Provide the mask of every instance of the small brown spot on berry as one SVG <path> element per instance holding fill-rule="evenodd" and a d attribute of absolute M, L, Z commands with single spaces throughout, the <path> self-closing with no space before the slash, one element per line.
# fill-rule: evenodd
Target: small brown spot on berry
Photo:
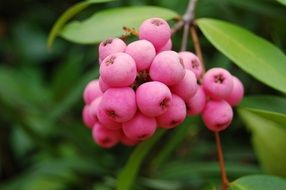
<path fill-rule="evenodd" d="M 215 83 L 221 83 L 219 84 L 223 83 L 224 79 L 225 81 L 225 77 L 221 74 L 216 75 L 214 77 Z"/>
<path fill-rule="evenodd" d="M 117 117 L 118 117 L 118 116 L 114 110 L 112 109 L 108 109 L 107 111 L 106 109 L 106 114 L 110 117 L 114 119 Z"/>
<path fill-rule="evenodd" d="M 154 19 L 150 22 L 154 25 L 159 26 L 163 24 L 164 23 L 160 20 L 158 19 Z"/>
<path fill-rule="evenodd" d="M 191 65 L 192 63 L 192 68 L 195 69 L 197 69 L 199 66 L 200 65 L 196 62 L 198 61 L 192 60 Z"/>
<path fill-rule="evenodd" d="M 183 68 L 185 68 L 183 61 L 184 60 L 180 57 L 179 56 L 179 61 Z"/>
<path fill-rule="evenodd" d="M 162 110 L 163 110 L 169 107 L 170 99 L 169 98 L 165 98 L 160 102 L 160 106 Z"/>
<path fill-rule="evenodd" d="M 115 56 L 112 56 L 105 61 L 106 66 L 113 64 L 116 58 Z"/>
<path fill-rule="evenodd" d="M 109 38 L 110 39 L 106 39 L 103 43 L 103 46 L 107 46 L 107 45 L 112 43 L 113 39 Z"/>

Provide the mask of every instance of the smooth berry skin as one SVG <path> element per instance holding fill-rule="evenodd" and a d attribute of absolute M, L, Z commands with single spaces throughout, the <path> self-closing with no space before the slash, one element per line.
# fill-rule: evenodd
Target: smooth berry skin
<path fill-rule="evenodd" d="M 195 95 L 196 92 L 198 88 L 197 79 L 195 75 L 192 71 L 188 70 L 187 69 L 184 78 L 178 83 L 170 87 L 172 93 L 173 93 L 179 96 L 185 101 L 186 101 Z"/>
<path fill-rule="evenodd" d="M 128 87 L 123 87 L 125 88 L 111 88 L 109 89 L 103 94 L 102 99 L 99 105 L 100 109 L 104 111 L 107 116 L 112 120 L 116 122 L 125 122 L 131 119 L 135 114 L 137 110 L 136 99 L 135 93 L 133 89 Z"/>
<path fill-rule="evenodd" d="M 99 50 L 99 63 L 101 64 L 102 61 L 108 56 L 115 53 L 124 52 L 126 48 L 126 45 L 124 41 L 118 38 L 113 38 L 115 39 L 110 38 L 100 43 L 98 50 Z"/>
<path fill-rule="evenodd" d="M 141 141 L 146 139 L 150 137 L 155 133 L 156 129 L 156 119 L 151 117 L 146 116 L 139 112 L 137 112 L 135 116 L 130 120 L 122 124 L 122 128 L 125 135 L 129 138 L 134 140 Z"/>
<path fill-rule="evenodd" d="M 82 116 L 83 122 L 88 128 L 92 128 L 95 123 L 96 123 L 96 119 L 94 118 L 93 117 L 90 112 L 90 105 L 85 105 L 82 111 Z"/>
<path fill-rule="evenodd" d="M 170 38 L 165 45 L 159 49 L 158 48 L 157 53 L 159 53 L 163 51 L 167 51 L 172 49 L 172 41 Z"/>
<path fill-rule="evenodd" d="M 154 46 L 156 50 L 158 50 L 164 46 L 167 43 L 171 36 L 171 30 L 169 24 L 164 20 L 160 18 L 151 18 L 146 20 L 141 24 L 141 25 L 139 29 L 139 39 L 142 39 L 150 41 Z"/>
<path fill-rule="evenodd" d="M 235 106 L 239 104 L 241 101 L 244 95 L 244 87 L 242 83 L 237 77 L 234 76 L 232 77 L 233 81 L 233 87 L 231 92 L 229 96 L 224 99 L 232 106 Z"/>
<path fill-rule="evenodd" d="M 145 115 L 151 117 L 156 117 L 162 114 L 167 111 L 168 108 L 172 99 L 172 96 L 170 91 L 168 87 L 164 84 L 160 82 L 154 81 L 150 82 L 147 82 L 139 86 L 136 91 L 136 100 L 139 110 Z"/>
<path fill-rule="evenodd" d="M 97 114 L 98 116 L 98 107 L 101 101 L 102 97 L 102 96 L 98 97 L 96 99 L 92 101 L 89 107 L 90 113 L 90 114 L 96 122 L 100 122 L 98 120 Z"/>
<path fill-rule="evenodd" d="M 227 98 L 230 94 L 232 90 L 233 86 L 233 84 L 232 75 L 226 70 L 222 68 L 212 68 L 206 72 L 203 78 L 203 80 L 202 85 L 207 95 L 210 96 L 211 99 L 216 100 L 221 100 Z"/>
<path fill-rule="evenodd" d="M 226 101 L 222 100 L 217 101 L 213 100 L 211 100 L 207 102 L 205 107 L 202 113 L 202 118 L 205 125 L 208 129 L 214 132 L 218 132 L 223 130 L 227 128 L 230 125 L 233 118 L 233 111 L 231 107 Z"/>
<path fill-rule="evenodd" d="M 122 124 L 113 120 L 107 115 L 106 111 L 99 106 L 98 105 L 97 114 L 97 118 L 100 124 L 110 130 L 117 130 L 122 128 Z"/>
<path fill-rule="evenodd" d="M 167 111 L 158 117 L 157 118 L 157 122 L 159 126 L 160 127 L 170 129 L 168 128 L 173 128 L 179 125 L 185 120 L 187 112 L 186 110 L 186 106 L 184 100 L 180 97 L 176 95 L 173 94 L 171 103 Z"/>
<path fill-rule="evenodd" d="M 105 58 L 100 66 L 100 75 L 102 79 L 108 86 L 113 87 L 123 87 L 130 86 L 135 80 L 137 72 L 136 68 L 136 64 L 133 58 L 129 55 L 125 53 L 115 53 Z"/>
<path fill-rule="evenodd" d="M 99 80 L 99 84 L 100 90 L 104 93 L 107 89 L 112 88 L 110 86 L 103 81 L 101 77 L 99 77 L 98 82 Z"/>
<path fill-rule="evenodd" d="M 140 141 L 132 139 L 128 137 L 124 134 L 123 129 L 121 133 L 120 141 L 123 145 L 131 147 L 137 145 Z"/>
<path fill-rule="evenodd" d="M 89 82 L 86 86 L 83 93 L 83 97 L 85 104 L 89 104 L 96 98 L 102 95 L 102 92 L 99 86 L 99 81 L 97 80 L 93 80 Z"/>
<path fill-rule="evenodd" d="M 144 70 L 148 70 L 153 60 L 156 55 L 156 51 L 153 45 L 153 44 L 146 40 L 138 40 L 133 42 L 128 45 L 125 51 L 125 53 L 129 54 L 135 61 L 136 63 L 137 71 L 139 72 Z"/>
<path fill-rule="evenodd" d="M 192 52 L 184 51 L 178 53 L 186 69 L 191 70 L 195 75 L 198 80 L 201 77 L 203 70 L 202 64 L 198 57 L 194 54 Z"/>
<path fill-rule="evenodd" d="M 150 67 L 149 73 L 152 80 L 161 82 L 167 85 L 174 85 L 181 81 L 184 77 L 185 73 L 185 71 L 184 67 L 180 61 L 179 57 L 177 53 L 173 51 L 164 51 L 160 53 L 154 58 L 154 59 Z"/>
<path fill-rule="evenodd" d="M 104 127 L 99 123 L 96 123 L 93 128 L 92 131 L 92 136 L 94 140 L 100 147 L 105 148 L 109 148 L 113 147 L 119 142 L 120 138 L 120 130 L 110 130 Z"/>
<path fill-rule="evenodd" d="M 192 97 L 187 101 L 186 100 L 187 112 L 189 116 L 194 116 L 200 114 L 203 110 L 206 104 L 206 96 L 204 91 L 202 87 L 199 87 L 195 95 Z"/>

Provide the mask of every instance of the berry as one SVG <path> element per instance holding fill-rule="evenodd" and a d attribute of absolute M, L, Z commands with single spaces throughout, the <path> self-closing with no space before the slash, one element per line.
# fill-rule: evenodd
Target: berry
<path fill-rule="evenodd" d="M 132 88 L 126 87 L 122 87 L 124 88 L 110 88 L 103 94 L 102 99 L 99 105 L 99 109 L 105 113 L 110 119 L 116 122 L 125 122 L 131 119 L 135 114 L 137 110 L 136 102 L 135 93 Z"/>
<path fill-rule="evenodd" d="M 97 123 L 96 123 L 93 128 L 92 131 L 92 136 L 95 142 L 100 146 L 104 148 L 110 148 L 114 146 L 119 142 L 120 136 L 120 130 L 110 130 L 102 126 L 101 124 Z"/>
<path fill-rule="evenodd" d="M 125 135 L 123 131 L 121 133 L 120 141 L 123 145 L 128 146 L 133 146 L 139 143 L 139 141 L 137 140 L 131 139 Z"/>
<path fill-rule="evenodd" d="M 145 115 L 151 117 L 156 117 L 162 114 L 167 111 L 168 108 L 172 99 L 172 96 L 170 91 L 168 87 L 164 84 L 160 82 L 154 81 L 150 82 L 147 82 L 139 86 L 136 91 L 136 100 L 139 110 Z"/>
<path fill-rule="evenodd" d="M 125 42 L 118 38 L 113 38 L 115 39 L 110 38 L 100 43 L 99 48 L 99 62 L 101 65 L 101 61 L 102 61 L 108 56 L 112 54 L 120 52 L 124 52 L 126 47 L 126 46 Z"/>
<path fill-rule="evenodd" d="M 182 99 L 186 101 L 195 95 L 196 92 L 198 88 L 197 81 L 195 74 L 192 71 L 188 70 L 187 69 L 184 77 L 181 81 L 174 85 L 170 87 L 172 93 L 173 93 L 181 97 Z"/>
<path fill-rule="evenodd" d="M 111 87 L 103 81 L 101 77 L 100 76 L 98 82 L 99 80 L 99 86 L 101 90 L 103 93 L 108 89 Z"/>
<path fill-rule="evenodd" d="M 217 132 L 221 131 L 227 128 L 230 124 L 232 120 L 233 116 L 233 111 L 231 107 L 226 101 L 222 100 L 217 101 L 213 100 L 211 100 L 207 102 L 205 107 L 202 113 L 202 118 L 204 123 L 208 129 L 212 131 Z"/>
<path fill-rule="evenodd" d="M 195 115 L 199 115 L 197 114 L 201 113 L 205 106 L 206 102 L 206 96 L 204 91 L 202 87 L 199 87 L 194 96 L 189 99 L 186 103 L 188 115 L 192 116 Z"/>
<path fill-rule="evenodd" d="M 98 122 L 98 116 L 97 118 L 98 112 L 98 107 L 101 101 L 102 97 L 102 96 L 98 97 L 96 99 L 92 101 L 89 107 L 89 111 L 91 116 L 92 116 L 94 120 Z"/>
<path fill-rule="evenodd" d="M 105 127 L 111 130 L 117 130 L 122 128 L 122 127 L 121 123 L 116 122 L 110 118 L 107 114 L 104 109 L 103 109 L 99 106 L 98 105 L 97 113 L 97 117 L 100 124 Z"/>
<path fill-rule="evenodd" d="M 167 85 L 173 85 L 177 83 L 183 79 L 185 74 L 185 70 L 184 67 L 180 61 L 180 59 L 177 53 L 173 51 L 164 51 L 160 53 L 154 58 L 154 59 L 151 65 L 149 72 L 151 79 L 155 81 L 159 81 Z"/>
<path fill-rule="evenodd" d="M 85 105 L 82 111 L 82 115 L 83 121 L 86 126 L 90 128 L 94 127 L 93 126 L 96 122 L 96 121 L 92 116 L 90 113 L 90 105 Z"/>
<path fill-rule="evenodd" d="M 93 100 L 99 96 L 103 95 L 102 94 L 102 92 L 99 86 L 99 81 L 97 80 L 93 80 L 89 82 L 86 86 L 83 93 L 83 97 L 85 104 L 90 104 Z"/>
<path fill-rule="evenodd" d="M 167 51 L 172 49 L 172 41 L 173 40 L 169 39 L 166 44 L 157 51 L 157 53 L 159 53 L 163 51 Z"/>
<path fill-rule="evenodd" d="M 150 137 L 155 133 L 156 127 L 156 119 L 151 117 L 148 117 L 139 112 L 137 112 L 135 116 L 130 120 L 122 124 L 122 128 L 124 133 L 128 138 L 139 141 L 144 140 Z"/>
<path fill-rule="evenodd" d="M 100 66 L 100 74 L 102 79 L 108 86 L 113 87 L 125 87 L 130 85 L 135 81 L 136 75 L 136 64 L 133 58 L 129 55 L 125 53 L 114 53 L 116 54 L 112 54 L 105 58 Z"/>
<path fill-rule="evenodd" d="M 186 106 L 184 100 L 178 96 L 173 94 L 172 96 L 172 100 L 169 107 L 167 111 L 158 117 L 157 116 L 157 121 L 160 127 L 165 128 L 172 128 L 177 126 L 183 122 L 186 117 Z"/>
<path fill-rule="evenodd" d="M 229 96 L 225 99 L 231 106 L 235 106 L 239 104 L 243 97 L 244 93 L 244 89 L 243 85 L 239 79 L 236 77 L 234 76 L 232 77 L 233 81 L 233 87 L 231 92 Z"/>
<path fill-rule="evenodd" d="M 193 71 L 197 79 L 199 79 L 203 71 L 202 64 L 199 59 L 196 55 L 192 53 L 187 51 L 183 51 L 178 53 L 183 62 L 184 65 L 186 69 Z"/>
<path fill-rule="evenodd" d="M 212 68 L 206 72 L 203 78 L 203 82 L 202 85 L 207 95 L 211 97 L 212 99 L 216 100 L 220 100 L 224 99 L 229 96 L 231 92 L 233 87 L 233 83 L 232 76 L 228 71 L 222 68 Z"/>
<path fill-rule="evenodd" d="M 139 39 L 144 39 L 149 41 L 153 44 L 156 49 L 157 50 L 158 50 L 164 46 L 170 38 L 171 36 L 171 31 L 170 27 L 166 21 L 160 18 L 152 18 L 145 20 L 141 25 L 139 29 Z"/>
<path fill-rule="evenodd" d="M 128 45 L 125 51 L 128 54 L 135 60 L 138 73 L 140 71 L 141 71 L 149 69 L 150 66 L 156 54 L 156 52 L 154 46 L 149 41 L 145 40 L 140 40 L 133 42 Z"/>

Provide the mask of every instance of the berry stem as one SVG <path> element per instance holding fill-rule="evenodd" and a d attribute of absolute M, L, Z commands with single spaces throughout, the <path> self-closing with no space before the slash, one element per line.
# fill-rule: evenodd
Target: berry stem
<path fill-rule="evenodd" d="M 224 159 L 222 148 L 220 136 L 219 132 L 213 132 L 215 133 L 215 137 L 216 143 L 217 151 L 219 162 L 220 169 L 221 173 L 222 185 L 222 190 L 227 190 L 227 188 L 229 183 L 226 172 L 225 168 L 225 164 Z"/>
<path fill-rule="evenodd" d="M 194 46 L 195 52 L 196 54 L 199 58 L 202 64 L 202 70 L 203 68 L 202 76 L 205 72 L 205 66 L 204 64 L 202 52 L 199 39 L 197 34 L 196 27 L 193 23 L 190 28 L 191 35 Z"/>

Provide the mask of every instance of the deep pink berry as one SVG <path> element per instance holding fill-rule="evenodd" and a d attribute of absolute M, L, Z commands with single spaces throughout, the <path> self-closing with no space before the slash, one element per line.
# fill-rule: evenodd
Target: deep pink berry
<path fill-rule="evenodd" d="M 157 53 L 159 53 L 163 51 L 167 51 L 172 49 L 172 41 L 173 40 L 169 39 L 166 44 L 159 49 L 158 48 Z"/>
<path fill-rule="evenodd" d="M 84 123 L 87 127 L 92 128 L 95 123 L 96 123 L 96 119 L 94 119 L 92 115 L 90 113 L 90 105 L 85 105 L 82 111 L 82 118 Z"/>
<path fill-rule="evenodd" d="M 242 82 L 236 77 L 234 76 L 232 77 L 233 81 L 233 87 L 231 92 L 228 97 L 225 98 L 227 99 L 225 99 L 231 106 L 235 106 L 239 104 L 243 97 L 244 93 L 244 88 Z"/>
<path fill-rule="evenodd" d="M 139 109 L 143 114 L 148 116 L 151 117 L 156 117 L 162 114 L 167 111 L 168 108 L 172 99 L 172 96 L 170 91 L 168 87 L 164 84 L 160 82 L 154 81 L 150 82 L 147 82 L 139 86 L 136 91 L 136 101 Z"/>
<path fill-rule="evenodd" d="M 95 119 L 94 120 L 98 122 L 98 116 L 97 118 L 98 112 L 98 107 L 101 101 L 102 97 L 101 95 L 100 97 L 98 97 L 94 100 L 92 101 L 89 107 L 90 112 L 89 110 L 91 116 Z"/>
<path fill-rule="evenodd" d="M 112 88 L 110 86 L 103 81 L 101 77 L 100 76 L 98 82 L 99 80 L 99 86 L 102 92 L 104 93 L 107 89 Z"/>
<path fill-rule="evenodd" d="M 117 130 L 122 128 L 122 124 L 113 120 L 108 116 L 110 115 L 107 115 L 106 111 L 99 106 L 98 105 L 97 113 L 97 117 L 100 124 L 105 127 L 111 130 Z"/>
<path fill-rule="evenodd" d="M 120 139 L 120 141 L 123 145 L 128 146 L 133 146 L 137 145 L 140 141 L 132 139 L 126 136 L 123 131 L 122 131 Z"/>
<path fill-rule="evenodd" d="M 192 116 L 195 115 L 199 115 L 197 114 L 201 113 L 205 106 L 206 102 L 206 96 L 204 91 L 202 87 L 199 87 L 195 95 L 186 102 L 187 109 L 188 115 Z"/>
<path fill-rule="evenodd" d="M 233 116 L 233 111 L 231 107 L 226 101 L 222 100 L 217 101 L 213 100 L 211 100 L 207 102 L 205 107 L 202 113 L 202 118 L 204 123 L 208 129 L 214 131 L 214 132 L 218 132 L 223 130 L 227 128 L 231 123 Z"/>
<path fill-rule="evenodd" d="M 85 104 L 90 104 L 93 100 L 99 96 L 103 95 L 102 94 L 102 92 L 99 86 L 99 81 L 97 80 L 93 80 L 89 82 L 86 86 L 83 93 L 83 97 Z"/>
<path fill-rule="evenodd" d="M 92 131 L 92 136 L 94 140 L 100 147 L 105 148 L 110 148 L 114 146 L 119 142 L 120 138 L 120 130 L 110 130 L 102 126 L 101 124 L 97 123 L 96 123 L 93 128 Z"/>
<path fill-rule="evenodd" d="M 177 126 L 183 122 L 186 117 L 186 106 L 184 100 L 180 97 L 176 95 L 173 94 L 172 96 L 172 100 L 169 107 L 166 112 L 161 115 L 158 117 L 157 118 L 158 125 L 163 128 L 172 128 Z"/>
<path fill-rule="evenodd" d="M 108 56 L 112 54 L 120 52 L 124 52 L 126 47 L 126 46 L 125 42 L 118 38 L 113 38 L 115 39 L 110 38 L 100 43 L 99 48 L 99 62 L 101 65 L 101 61 L 102 61 Z"/>
<path fill-rule="evenodd" d="M 124 133 L 128 138 L 139 141 L 144 140 L 150 137 L 155 133 L 156 127 L 156 119 L 151 117 L 146 116 L 139 112 L 137 112 L 135 116 L 130 120 L 122 124 L 122 128 Z"/>
<path fill-rule="evenodd" d="M 203 78 L 203 82 L 202 85 L 207 95 L 211 97 L 212 99 L 216 100 L 220 100 L 224 99 L 229 96 L 231 92 L 233 87 L 233 83 L 232 76 L 228 71 L 222 68 L 212 68 L 206 72 Z"/>
<path fill-rule="evenodd" d="M 185 70 L 183 65 L 180 60 L 179 56 L 176 52 L 172 51 L 162 51 L 164 52 L 159 53 L 154 59 L 151 65 L 149 72 L 151 79 L 155 81 L 159 81 L 167 85 L 174 85 L 176 84 L 183 79 L 185 74 Z"/>
<path fill-rule="evenodd" d="M 125 53 L 114 53 L 116 54 L 112 54 L 105 58 L 100 66 L 100 75 L 102 79 L 108 86 L 113 87 L 125 87 L 131 85 L 135 80 L 137 72 L 136 68 L 136 64 L 133 58 L 129 55 Z"/>
<path fill-rule="evenodd" d="M 197 56 L 191 52 L 185 51 L 178 53 L 183 62 L 184 65 L 186 69 L 193 71 L 196 76 L 197 79 L 199 79 L 203 71 L 202 64 Z"/>

